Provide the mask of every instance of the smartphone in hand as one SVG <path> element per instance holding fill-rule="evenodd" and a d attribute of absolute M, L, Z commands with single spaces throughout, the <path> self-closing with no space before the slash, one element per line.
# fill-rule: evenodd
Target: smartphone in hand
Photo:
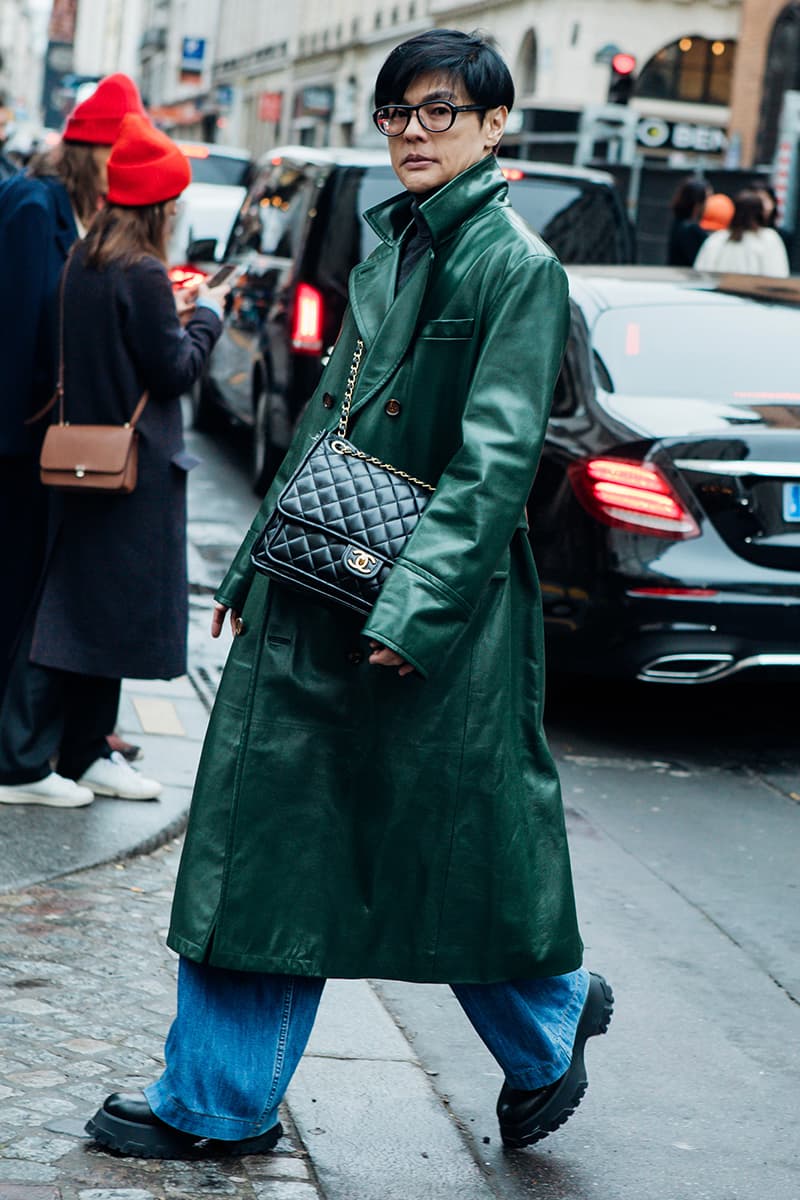
<path fill-rule="evenodd" d="M 244 268 L 238 264 L 232 263 L 226 263 L 221 266 L 211 277 L 204 281 L 207 288 L 212 289 L 220 286 L 225 283 L 233 284 L 238 277 L 243 273 Z"/>

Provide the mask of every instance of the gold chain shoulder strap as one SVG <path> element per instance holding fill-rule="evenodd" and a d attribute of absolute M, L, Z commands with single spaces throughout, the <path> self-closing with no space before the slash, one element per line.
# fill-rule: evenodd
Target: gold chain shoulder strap
<path fill-rule="evenodd" d="M 351 405 L 364 348 L 364 342 L 359 338 L 356 345 L 345 390 L 337 433 L 339 438 L 331 442 L 331 447 L 336 453 L 353 457 L 381 468 L 410 483 L 418 486 L 432 493 L 436 490 L 433 486 L 373 456 L 368 455 L 342 439 L 347 437 Z"/>

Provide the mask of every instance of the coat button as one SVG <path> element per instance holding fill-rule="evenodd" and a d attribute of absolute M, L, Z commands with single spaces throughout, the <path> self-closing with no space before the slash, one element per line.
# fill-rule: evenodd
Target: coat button
<path fill-rule="evenodd" d="M 385 406 L 385 413 L 391 417 L 395 417 L 399 415 L 401 411 L 401 405 L 396 399 L 392 398 L 387 403 Z"/>
<path fill-rule="evenodd" d="M 352 650 L 347 655 L 347 661 L 353 665 L 358 665 L 362 663 L 364 659 L 363 653 L 359 650 Z"/>
<path fill-rule="evenodd" d="M 334 407 L 335 401 L 333 396 L 328 392 L 324 392 L 322 399 L 322 403 L 326 409 L 330 409 Z"/>
<path fill-rule="evenodd" d="M 236 617 L 234 624 L 234 628 L 233 632 L 236 637 L 244 635 L 245 629 L 245 623 L 241 617 Z"/>

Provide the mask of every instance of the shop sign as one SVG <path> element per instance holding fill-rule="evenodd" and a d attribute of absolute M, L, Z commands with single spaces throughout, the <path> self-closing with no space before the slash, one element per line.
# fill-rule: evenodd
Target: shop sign
<path fill-rule="evenodd" d="M 329 116 L 333 107 L 333 89 L 329 86 L 309 86 L 303 88 L 297 95 L 297 116 Z"/>
<path fill-rule="evenodd" d="M 188 74 L 201 75 L 203 71 L 206 43 L 205 38 L 184 37 L 182 41 L 181 68 L 182 74 Z"/>
<path fill-rule="evenodd" d="M 259 94 L 258 103 L 258 117 L 259 121 L 277 124 L 280 122 L 282 109 L 282 92 L 263 92 Z"/>
<path fill-rule="evenodd" d="M 647 149 L 661 149 L 716 154 L 724 153 L 728 145 L 728 140 L 725 130 L 721 127 L 677 121 L 673 122 L 658 118 L 645 117 L 637 124 L 637 142 Z"/>

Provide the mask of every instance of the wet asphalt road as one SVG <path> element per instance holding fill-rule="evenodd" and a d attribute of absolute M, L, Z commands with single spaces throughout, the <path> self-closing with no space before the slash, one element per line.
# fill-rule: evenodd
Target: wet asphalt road
<path fill-rule="evenodd" d="M 547 730 L 561 772 L 587 963 L 608 976 L 618 997 L 610 1034 L 588 1046 L 590 1089 L 579 1111 L 566 1127 L 535 1150 L 510 1155 L 499 1148 L 492 1108 L 501 1077 L 446 989 L 397 983 L 379 984 L 381 997 L 407 1033 L 497 1196 L 621 1200 L 737 1200 L 764 1194 L 775 1200 L 800 1200 L 800 1163 L 796 1117 L 800 1080 L 800 755 L 798 685 L 744 677 L 729 685 L 666 688 L 551 678 L 548 685 Z M 191 434 L 192 445 L 206 460 L 191 482 L 190 513 L 197 527 L 248 526 L 257 502 L 248 488 L 246 437 L 226 434 L 212 440 Z M 202 556 L 213 576 L 213 538 Z"/>

